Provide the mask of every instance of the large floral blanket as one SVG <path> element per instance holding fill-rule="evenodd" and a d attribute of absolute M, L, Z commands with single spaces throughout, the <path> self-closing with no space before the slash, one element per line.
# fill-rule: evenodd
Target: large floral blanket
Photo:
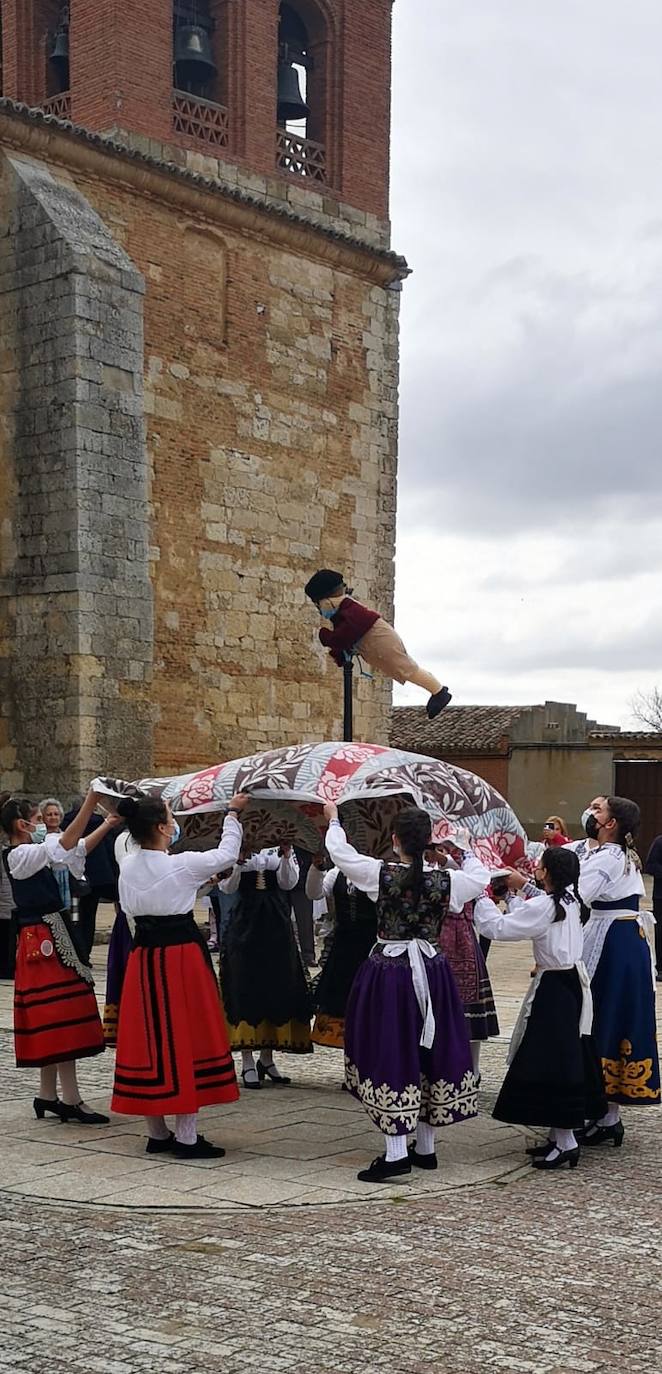
<path fill-rule="evenodd" d="M 235 792 L 249 792 L 251 800 L 242 817 L 246 844 L 252 849 L 289 841 L 313 853 L 321 849 L 326 825 L 321 811 L 326 800 L 335 802 L 350 839 L 361 851 L 380 857 L 389 856 L 393 817 L 399 809 L 413 803 L 426 809 L 432 818 L 434 839 L 440 840 L 461 826 L 469 830 L 476 851 L 491 867 L 526 865 L 527 836 L 508 803 L 479 776 L 438 760 L 375 744 L 330 742 L 279 748 L 176 777 L 143 779 L 131 782 L 109 777 L 95 779 L 94 788 L 111 796 L 149 794 L 165 798 L 177 816 L 183 832 L 179 848 L 210 848 L 217 842 L 220 815 Z"/>

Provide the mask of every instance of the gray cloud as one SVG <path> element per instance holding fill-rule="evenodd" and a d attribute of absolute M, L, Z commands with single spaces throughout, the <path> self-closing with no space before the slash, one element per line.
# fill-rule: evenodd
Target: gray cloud
<path fill-rule="evenodd" d="M 399 629 L 413 628 L 429 657 L 470 668 L 473 683 L 499 680 L 502 697 L 517 701 L 523 674 L 544 674 L 552 697 L 555 679 L 577 684 L 618 673 L 621 710 L 639 681 L 659 671 L 659 596 L 652 573 L 662 574 L 662 542 L 658 516 L 662 422 L 662 95 L 658 71 L 662 18 L 658 1 L 560 0 L 545 7 L 522 0 L 437 1 L 433 7 L 400 0 L 396 6 L 392 214 L 395 246 L 407 254 L 415 270 L 403 296 L 399 511 L 401 535 L 434 535 L 417 583 L 403 570 L 397 603 Z M 458 615 L 450 624 L 435 615 L 440 575 L 449 598 L 491 626 L 489 661 Z M 558 603 L 550 617 L 549 588 L 565 589 L 568 606 L 603 602 L 598 624 L 578 627 Z M 524 530 L 541 542 L 526 571 L 510 557 L 509 546 Z M 460 572 L 445 555 L 450 538 L 465 540 Z"/>

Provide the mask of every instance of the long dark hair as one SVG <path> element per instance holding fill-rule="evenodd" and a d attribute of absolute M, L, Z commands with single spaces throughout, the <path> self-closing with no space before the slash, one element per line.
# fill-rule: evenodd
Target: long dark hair
<path fill-rule="evenodd" d="M 0 794 L 0 829 L 11 838 L 15 823 L 19 820 L 29 821 L 31 817 L 38 809 L 38 805 L 26 798 L 13 798 L 10 793 Z"/>
<path fill-rule="evenodd" d="M 126 820 L 129 831 L 132 837 L 137 843 L 141 844 L 152 839 L 155 829 L 160 825 L 168 822 L 168 813 L 166 805 L 161 799 L 152 797 L 122 797 L 116 807 L 116 812 Z"/>
<path fill-rule="evenodd" d="M 578 885 L 580 866 L 576 853 L 565 845 L 546 849 L 541 858 L 541 868 L 551 882 L 551 893 L 555 908 L 555 923 L 566 919 L 566 910 L 562 898 L 571 892 L 581 907 Z"/>
<path fill-rule="evenodd" d="M 636 848 L 635 839 L 640 823 L 640 808 L 633 800 L 617 796 L 609 796 L 606 800 L 611 817 L 616 820 L 618 829 L 618 839 L 613 842 L 621 847 L 628 861 L 632 861 L 639 870 L 642 866 L 641 860 Z"/>
<path fill-rule="evenodd" d="M 408 807 L 399 812 L 395 818 L 393 827 L 395 835 L 399 841 L 403 852 L 409 856 L 412 861 L 408 869 L 403 873 L 398 875 L 397 881 L 401 892 L 411 891 L 415 902 L 419 901 L 421 893 L 424 873 L 423 862 L 424 851 L 429 847 L 432 833 L 431 821 L 428 813 L 417 807 Z"/>

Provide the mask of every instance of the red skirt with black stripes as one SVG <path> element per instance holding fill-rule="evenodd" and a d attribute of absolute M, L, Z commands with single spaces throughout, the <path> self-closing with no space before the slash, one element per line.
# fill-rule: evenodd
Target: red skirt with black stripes
<path fill-rule="evenodd" d="M 211 964 L 199 944 L 192 942 L 161 947 L 137 947 L 130 953 L 120 1004 L 112 1111 L 129 1115 L 195 1114 L 202 1107 L 237 1100 L 239 1095 L 219 989 Z"/>
<path fill-rule="evenodd" d="M 19 932 L 16 959 L 14 1003 L 14 1025 L 16 1060 L 17 1067 L 39 1067 L 95 1055 L 103 1052 L 105 1047 L 102 1026 L 92 984 L 84 980 L 76 970 L 63 962 L 56 947 L 52 931 L 44 922 L 22 928 Z"/>

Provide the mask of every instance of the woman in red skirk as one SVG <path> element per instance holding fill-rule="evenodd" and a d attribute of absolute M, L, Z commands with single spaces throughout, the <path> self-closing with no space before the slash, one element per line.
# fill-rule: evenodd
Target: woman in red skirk
<path fill-rule="evenodd" d="M 121 798 L 117 807 L 138 847 L 121 865 L 119 881 L 120 907 L 136 924 L 134 947 L 129 957 L 119 1011 L 116 1065 L 112 1109 L 121 1114 L 146 1116 L 148 1132 L 147 1153 L 172 1152 L 178 1159 L 220 1157 L 226 1152 L 197 1133 L 197 1112 L 201 1107 L 234 1101 L 239 1096 L 220 994 L 207 945 L 194 920 L 193 910 L 198 889 L 216 874 L 233 866 L 239 856 L 243 831 L 238 817 L 248 798 L 239 795 L 232 798 L 218 848 L 205 852 L 167 853 L 178 837 L 179 828 L 167 803 L 153 797 Z M 175 1132 L 168 1129 L 164 1114 L 175 1115 Z"/>
<path fill-rule="evenodd" d="M 82 1100 L 76 1077 L 76 1060 L 101 1053 L 104 1049 L 103 1033 L 94 993 L 92 971 L 75 944 L 75 933 L 62 910 L 62 895 L 53 870 L 64 866 L 76 877 L 83 878 L 86 857 L 117 823 L 117 817 L 110 817 L 85 839 L 80 838 L 96 806 L 97 796 L 91 790 L 73 822 L 60 834 L 43 835 L 39 808 L 27 799 L 5 798 L 0 810 L 0 826 L 8 837 L 11 846 L 3 851 L 2 862 L 11 886 L 18 934 L 14 1003 L 14 1024 L 17 1067 L 38 1067 L 41 1074 L 39 1096 L 34 1099 L 34 1111 L 40 1120 L 47 1113 L 83 1124 L 106 1124 L 109 1118 L 89 1110 Z M 57 1077 L 61 1083 L 62 1099 L 57 1096 Z"/>

